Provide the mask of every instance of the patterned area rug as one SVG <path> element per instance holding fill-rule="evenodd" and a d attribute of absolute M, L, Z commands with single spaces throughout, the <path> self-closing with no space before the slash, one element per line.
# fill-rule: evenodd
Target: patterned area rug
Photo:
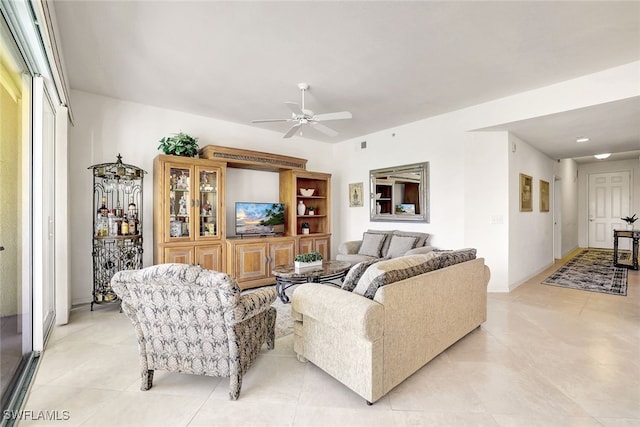
<path fill-rule="evenodd" d="M 613 266 L 613 251 L 601 249 L 587 249 L 582 252 L 570 260 L 542 282 L 542 284 L 595 292 L 625 296 L 627 295 L 627 278 L 628 270 L 625 268 L 618 268 Z M 622 253 L 622 258 L 630 256 L 628 253 Z"/>

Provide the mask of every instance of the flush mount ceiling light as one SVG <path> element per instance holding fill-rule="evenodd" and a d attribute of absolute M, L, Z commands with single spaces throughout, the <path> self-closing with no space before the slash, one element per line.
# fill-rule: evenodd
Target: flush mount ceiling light
<path fill-rule="evenodd" d="M 590 139 L 587 137 L 577 137 L 576 140 L 577 143 L 581 143 L 588 142 Z"/>
<path fill-rule="evenodd" d="M 600 154 L 594 155 L 595 158 L 600 160 L 605 159 L 609 157 L 610 157 L 611 153 L 602 153 L 604 154 Z"/>

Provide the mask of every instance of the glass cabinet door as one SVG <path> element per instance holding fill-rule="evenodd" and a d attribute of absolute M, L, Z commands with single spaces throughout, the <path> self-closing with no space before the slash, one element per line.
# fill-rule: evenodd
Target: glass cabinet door
<path fill-rule="evenodd" d="M 189 238 L 191 235 L 191 219 L 193 201 L 191 191 L 193 184 L 192 170 L 188 167 L 170 166 L 168 180 L 169 178 L 169 232 L 168 234 L 171 239 L 178 238 Z"/>
<path fill-rule="evenodd" d="M 219 230 L 217 218 L 218 194 L 218 185 L 219 171 L 213 168 L 203 168 L 196 168 L 199 183 L 198 194 L 198 198 L 196 201 L 196 207 L 198 211 L 198 221 L 197 238 L 215 237 L 219 236 Z"/>

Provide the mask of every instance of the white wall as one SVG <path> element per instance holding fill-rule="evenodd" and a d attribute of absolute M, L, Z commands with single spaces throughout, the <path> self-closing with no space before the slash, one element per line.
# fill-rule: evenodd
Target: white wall
<path fill-rule="evenodd" d="M 578 181 L 579 185 L 578 194 L 578 213 L 579 247 L 588 247 L 588 219 L 589 215 L 588 208 L 588 180 L 589 174 L 625 171 L 631 171 L 631 185 L 630 189 L 631 195 L 631 210 L 628 215 L 635 213 L 640 217 L 640 159 L 635 160 L 613 161 L 600 161 L 578 165 Z"/>
<path fill-rule="evenodd" d="M 578 220 L 579 216 L 578 211 L 578 164 L 572 159 L 563 159 L 558 161 L 555 166 L 555 176 L 559 181 L 561 192 L 561 251 L 560 256 L 563 257 L 567 255 L 578 247 Z"/>
<path fill-rule="evenodd" d="M 553 211 L 550 207 L 548 212 L 540 212 L 540 179 L 549 183 L 549 201 L 553 204 L 554 161 L 514 135 L 509 135 L 510 154 L 509 159 L 509 288 L 512 289 L 547 267 L 554 263 L 553 250 Z M 532 191 L 532 212 L 520 212 L 520 177 L 521 173 L 532 177 L 533 186 Z"/>
<path fill-rule="evenodd" d="M 152 265 L 153 247 L 152 228 L 153 208 L 153 184 L 152 180 L 153 160 L 160 153 L 157 148 L 160 138 L 181 131 L 199 138 L 199 146 L 210 144 L 241 148 L 299 157 L 308 159 L 307 170 L 332 173 L 335 165 L 331 158 L 328 144 L 297 137 L 284 141 L 281 134 L 209 118 L 115 99 L 79 91 L 72 91 L 73 110 L 75 115 L 75 125 L 69 129 L 69 161 L 71 221 L 72 226 L 70 231 L 71 273 L 70 277 L 72 305 L 91 301 L 92 279 L 92 222 L 97 206 L 92 205 L 92 177 L 88 167 L 94 164 L 115 161 L 119 152 L 125 162 L 145 169 L 143 213 L 144 254 L 143 265 Z M 231 172 L 231 201 L 236 196 L 242 199 L 264 197 L 278 199 L 277 184 L 271 190 L 264 178 L 264 173 L 253 173 L 249 171 Z M 272 173 L 273 178 L 277 181 L 278 173 Z M 232 203 L 227 205 L 227 210 L 234 208 Z"/>
<path fill-rule="evenodd" d="M 464 246 L 477 248 L 479 256 L 485 257 L 485 263 L 491 267 L 491 280 L 488 291 L 504 291 L 504 284 L 509 283 L 509 235 L 510 231 L 509 192 L 510 185 L 509 174 L 509 136 L 507 132 L 473 132 L 465 145 L 465 171 L 475 171 L 465 174 L 465 235 Z"/>

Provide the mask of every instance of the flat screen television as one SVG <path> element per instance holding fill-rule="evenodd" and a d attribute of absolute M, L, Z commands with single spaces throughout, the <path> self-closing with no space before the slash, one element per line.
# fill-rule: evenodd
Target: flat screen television
<path fill-rule="evenodd" d="M 242 235 L 249 234 L 256 235 L 279 234 L 284 234 L 285 218 L 285 205 L 281 203 L 236 202 L 235 207 L 235 215 L 236 235 Z"/>

